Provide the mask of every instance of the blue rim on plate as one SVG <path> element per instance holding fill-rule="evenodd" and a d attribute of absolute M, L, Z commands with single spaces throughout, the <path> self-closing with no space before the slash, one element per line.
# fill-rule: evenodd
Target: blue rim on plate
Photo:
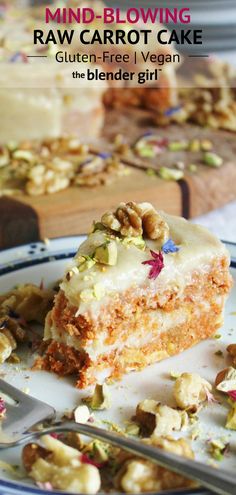
<path fill-rule="evenodd" d="M 61 237 L 45 242 L 37 242 L 16 247 L 1 251 L 0 256 L 0 277 L 18 270 L 45 263 L 57 260 L 68 259 L 74 256 L 80 243 L 86 238 L 81 234 L 80 236 L 69 236 Z M 0 495 L 21 495 L 25 494 L 34 495 L 61 495 L 66 492 L 58 491 L 48 491 L 11 481 L 0 479 Z M 202 488 L 191 489 L 164 491 L 162 495 L 210 495 L 209 490 Z M 231 256 L 231 267 L 236 269 L 236 243 L 223 241 L 227 247 Z"/>
<path fill-rule="evenodd" d="M 2 250 L 0 253 L 0 276 L 28 267 L 43 263 L 57 260 L 68 259 L 74 256 L 80 243 L 85 239 L 85 235 L 81 235 L 77 236 L 67 236 L 55 238 L 46 242 L 37 242 L 21 245 L 13 248 Z M 236 243 L 229 241 L 221 240 L 227 247 L 231 256 L 231 266 L 236 269 Z"/>

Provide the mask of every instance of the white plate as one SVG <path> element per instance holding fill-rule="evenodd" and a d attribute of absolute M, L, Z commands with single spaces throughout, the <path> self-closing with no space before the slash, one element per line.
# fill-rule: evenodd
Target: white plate
<path fill-rule="evenodd" d="M 151 366 L 141 372 L 132 373 L 126 376 L 119 382 L 111 386 L 112 407 L 109 411 L 95 413 L 100 420 L 105 419 L 122 424 L 125 419 L 129 419 L 134 413 L 137 403 L 144 398 L 153 398 L 172 405 L 171 392 L 174 383 L 169 379 L 171 369 L 177 372 L 197 372 L 212 383 L 218 371 L 225 367 L 227 361 L 225 349 L 227 344 L 236 340 L 235 336 L 236 316 L 231 314 L 236 311 L 236 289 L 234 288 L 227 303 L 224 328 L 220 332 L 222 336 L 221 340 L 210 339 L 177 356 Z M 0 268 L 0 293 L 12 288 L 15 284 L 30 282 L 39 284 L 43 277 L 45 285 L 51 284 L 61 277 L 65 269 L 67 262 L 83 239 L 83 236 L 56 239 L 47 244 L 37 243 L 4 251 L 0 254 L 1 261 Z M 68 409 L 73 409 L 80 401 L 81 397 L 88 395 L 88 391 L 80 391 L 72 386 L 74 381 L 73 377 L 60 379 L 56 375 L 39 371 L 32 372 L 23 361 L 20 365 L 8 364 L 3 364 L 1 371 L 5 373 L 5 378 L 8 382 L 21 389 L 29 388 L 30 394 L 52 405 L 61 413 Z M 200 413 L 203 436 L 199 441 L 193 443 L 196 453 L 196 458 L 207 463 L 210 458 L 206 451 L 206 439 L 210 437 L 216 437 L 228 436 L 233 451 L 219 466 L 234 471 L 236 467 L 236 460 L 233 455 L 236 445 L 236 433 L 223 429 L 227 412 L 227 406 L 225 402 L 223 406 L 210 405 Z M 13 480 L 8 473 L 2 470 L 0 474 L 0 494 L 5 495 L 41 494 L 49 493 L 34 487 L 29 479 L 19 480 Z M 1 459 L 14 465 L 20 463 L 20 448 L 1 451 Z M 236 245 L 228 244 L 232 257 L 232 273 L 236 281 Z M 184 491 L 178 492 L 186 495 L 191 493 L 206 494 L 204 490 Z M 224 358 L 214 355 L 217 350 L 223 350 Z M 28 350 L 28 365 L 33 362 L 33 357 Z"/>

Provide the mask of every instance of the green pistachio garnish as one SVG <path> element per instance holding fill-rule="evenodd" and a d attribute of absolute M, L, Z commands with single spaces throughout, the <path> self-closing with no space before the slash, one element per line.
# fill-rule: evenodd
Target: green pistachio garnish
<path fill-rule="evenodd" d="M 188 150 L 192 152 L 199 152 L 201 147 L 200 141 L 198 139 L 194 139 L 190 141 L 188 146 Z"/>
<path fill-rule="evenodd" d="M 168 150 L 171 151 L 175 152 L 178 151 L 183 151 L 187 149 L 188 147 L 188 143 L 184 141 L 175 141 L 168 144 Z"/>
<path fill-rule="evenodd" d="M 236 402 L 235 402 L 232 407 L 228 414 L 227 419 L 226 425 L 226 429 L 229 429 L 236 430 Z"/>
<path fill-rule="evenodd" d="M 181 170 L 170 168 L 164 167 L 164 166 L 159 169 L 159 175 L 162 179 L 167 180 L 172 180 L 177 181 L 183 178 L 184 176 L 184 172 Z"/>
<path fill-rule="evenodd" d="M 79 262 L 80 262 L 78 267 L 79 271 L 80 272 L 84 272 L 84 271 L 89 269 L 93 267 L 96 262 L 94 259 L 89 256 L 85 255 L 86 256 L 79 257 Z"/>
<path fill-rule="evenodd" d="M 101 410 L 108 409 L 111 405 L 110 401 L 110 397 L 108 392 L 108 388 L 106 384 L 105 383 L 101 385 L 100 384 L 96 384 L 94 392 L 92 396 L 83 399 L 83 402 L 86 402 L 91 409 L 96 410 Z"/>
<path fill-rule="evenodd" d="M 146 171 L 146 174 L 151 177 L 156 176 L 157 176 L 157 174 L 155 170 L 150 168 L 149 167 Z"/>
<path fill-rule="evenodd" d="M 94 222 L 92 230 L 92 234 L 93 233 L 97 231 L 105 231 L 108 229 L 100 222 Z"/>
<path fill-rule="evenodd" d="M 205 164 L 211 167 L 215 167 L 216 168 L 220 167 L 223 163 L 223 161 L 222 157 L 221 157 L 215 153 L 211 152 L 206 152 L 204 155 L 203 159 Z"/>
<path fill-rule="evenodd" d="M 92 301 L 94 298 L 94 294 L 92 290 L 88 289 L 85 289 L 81 291 L 80 296 L 80 300 L 85 303 Z"/>
<path fill-rule="evenodd" d="M 126 431 L 127 434 L 133 436 L 138 436 L 140 433 L 140 426 L 133 422 L 130 422 L 127 426 L 125 431 Z"/>
<path fill-rule="evenodd" d="M 146 244 L 144 238 L 143 240 L 142 236 L 134 237 L 130 236 L 132 237 L 127 237 L 123 239 L 121 241 L 123 245 L 128 246 L 128 247 L 132 245 L 142 250 L 143 250 L 146 248 Z"/>
<path fill-rule="evenodd" d="M 202 140 L 201 143 L 201 150 L 204 151 L 211 151 L 213 147 L 213 143 L 209 140 Z"/>
<path fill-rule="evenodd" d="M 98 284 L 95 284 L 93 288 L 94 294 L 95 299 L 99 300 L 103 298 L 105 294 L 105 290 L 103 286 L 101 284 L 97 283 Z"/>
<path fill-rule="evenodd" d="M 175 380 L 181 376 L 181 373 L 176 372 L 174 371 L 170 371 L 170 378 L 173 380 Z"/>
<path fill-rule="evenodd" d="M 221 461 L 223 458 L 229 444 L 220 439 L 214 439 L 209 442 L 210 448 L 210 453 L 213 458 L 218 461 Z"/>
<path fill-rule="evenodd" d="M 143 158 L 153 158 L 157 155 L 156 154 L 154 147 L 147 144 L 147 145 L 140 146 L 136 148 L 136 150 L 139 156 Z"/>
<path fill-rule="evenodd" d="M 96 462 L 104 463 L 104 462 L 108 461 L 109 457 L 109 445 L 97 440 L 96 439 L 93 443 L 93 451 L 94 457 L 96 460 Z"/>
<path fill-rule="evenodd" d="M 113 266 L 116 265 L 117 261 L 117 246 L 115 241 L 111 240 L 107 242 L 96 248 L 94 256 L 94 260 L 102 264 Z"/>
<path fill-rule="evenodd" d="M 196 164 L 191 164 L 189 165 L 188 166 L 188 170 L 192 173 L 196 173 L 197 172 L 197 168 L 198 168 Z"/>

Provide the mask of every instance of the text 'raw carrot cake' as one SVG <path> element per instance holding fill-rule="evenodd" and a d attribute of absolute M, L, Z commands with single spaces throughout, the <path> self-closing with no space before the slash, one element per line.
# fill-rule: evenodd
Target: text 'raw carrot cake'
<path fill-rule="evenodd" d="M 94 382 L 105 378 L 117 379 L 124 373 L 142 368 L 150 364 L 178 353 L 213 334 L 222 324 L 222 314 L 226 297 L 231 287 L 231 277 L 229 273 L 229 257 L 224 245 L 204 228 L 190 223 L 183 218 L 175 217 L 156 211 L 150 203 L 138 204 L 131 202 L 120 204 L 115 213 L 105 213 L 99 223 L 95 223 L 92 232 L 80 247 L 63 279 L 52 310 L 47 317 L 44 337 L 48 345 L 42 363 L 43 368 L 59 373 L 60 375 L 76 373 L 78 377 L 77 387 L 85 387 Z"/>

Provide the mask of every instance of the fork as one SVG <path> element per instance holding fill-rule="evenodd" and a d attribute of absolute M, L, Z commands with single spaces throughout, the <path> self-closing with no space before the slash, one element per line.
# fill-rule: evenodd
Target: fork
<path fill-rule="evenodd" d="M 6 400 L 7 416 L 2 422 L 2 426 L 0 434 L 8 438 L 23 434 L 36 424 L 45 420 L 46 419 L 53 419 L 56 414 L 55 409 L 49 405 L 22 392 L 0 378 L 0 396 L 1 392 L 13 400 L 13 404 L 11 404 Z"/>
<path fill-rule="evenodd" d="M 51 424 L 53 425 L 35 432 L 28 430 L 38 422 L 55 416 L 55 410 L 50 406 L 25 394 L 2 380 L 0 380 L 0 391 L 2 391 L 17 402 L 18 406 L 11 406 L 7 406 L 7 417 L 3 422 L 3 433 L 11 433 L 13 437 L 4 441 L 4 434 L 2 439 L 0 434 L 0 450 L 18 446 L 47 434 L 74 431 L 95 438 L 126 450 L 137 456 L 140 456 L 169 469 L 174 472 L 185 476 L 198 482 L 203 486 L 220 495 L 236 495 L 236 477 L 229 472 L 215 469 L 208 465 L 170 453 L 159 448 L 148 445 L 136 440 L 87 424 L 68 422 Z M 14 407 L 16 411 L 21 412 L 20 408 L 24 407 L 25 402 L 25 417 L 21 414 L 19 419 L 14 411 Z M 42 411 L 36 411 L 37 408 L 42 408 Z"/>

